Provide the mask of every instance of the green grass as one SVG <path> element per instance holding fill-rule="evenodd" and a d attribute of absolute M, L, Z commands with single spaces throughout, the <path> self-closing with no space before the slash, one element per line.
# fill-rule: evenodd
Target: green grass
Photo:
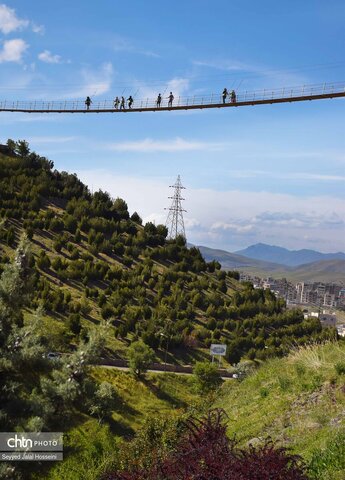
<path fill-rule="evenodd" d="M 194 391 L 194 386 L 191 377 L 173 374 L 155 374 L 149 373 L 141 382 L 133 377 L 129 373 L 106 367 L 93 367 L 92 376 L 99 382 L 108 382 L 115 386 L 118 396 L 118 404 L 109 423 L 100 425 L 96 419 L 84 415 L 75 419 L 76 423 L 66 434 L 64 440 L 64 461 L 55 463 L 50 469 L 44 464 L 45 469 L 31 478 L 35 480 L 96 480 L 112 461 L 116 455 L 117 446 L 122 440 L 130 438 L 143 424 L 148 416 L 169 415 L 179 415 L 191 406 L 198 404 L 199 398 Z"/>
<path fill-rule="evenodd" d="M 345 360 L 345 343 L 331 343 L 321 346 L 310 346 L 293 352 L 286 358 L 271 360 L 265 363 L 254 373 L 241 382 L 231 381 L 224 384 L 219 398 L 214 406 L 224 408 L 230 418 L 228 431 L 229 435 L 235 435 L 243 446 L 253 439 L 263 439 L 270 437 L 281 445 L 291 448 L 294 452 L 301 455 L 308 462 L 315 458 L 315 451 L 327 457 L 333 437 L 338 434 L 344 426 L 345 414 L 345 376 L 336 372 L 335 365 Z M 344 462 L 340 462 L 342 475 L 333 479 L 345 478 Z M 334 455 L 339 457 L 339 449 L 334 448 Z M 326 466 L 323 473 L 325 476 L 329 469 Z M 314 478 L 329 478 L 322 475 Z"/>
<path fill-rule="evenodd" d="M 311 458 L 309 471 L 311 476 L 313 479 L 332 480 L 344 480 L 345 464 L 345 429 L 343 429 L 336 433 L 334 437 L 328 441 L 325 448 L 321 449 L 316 449 L 313 453 Z"/>

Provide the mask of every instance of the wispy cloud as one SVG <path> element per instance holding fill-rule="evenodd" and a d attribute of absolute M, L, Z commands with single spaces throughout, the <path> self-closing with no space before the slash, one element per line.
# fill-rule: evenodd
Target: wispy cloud
<path fill-rule="evenodd" d="M 220 70 L 224 71 L 243 72 L 251 72 L 257 70 L 252 66 L 241 62 L 230 60 L 224 59 L 220 60 L 220 59 L 212 60 L 196 60 L 191 63 L 196 66 L 211 68 Z"/>
<path fill-rule="evenodd" d="M 76 141 L 80 138 L 76 136 L 39 136 L 37 137 L 33 136 L 28 138 L 29 143 L 33 143 L 37 145 L 56 144 L 67 143 Z"/>
<path fill-rule="evenodd" d="M 42 62 L 54 64 L 58 64 L 62 62 L 62 59 L 60 55 L 55 54 L 55 55 L 50 52 L 49 50 L 44 50 L 44 51 L 38 54 L 38 57 Z"/>
<path fill-rule="evenodd" d="M 34 23 L 32 23 L 32 31 L 37 34 L 42 35 L 44 35 L 45 31 L 45 27 L 42 25 L 38 25 Z"/>
<path fill-rule="evenodd" d="M 301 180 L 310 181 L 333 182 L 345 182 L 345 175 L 316 174 L 307 172 L 281 172 L 273 171 L 251 170 L 234 170 L 231 177 L 240 179 L 261 177 L 273 179 L 288 180 Z M 303 155 L 300 156 L 304 157 Z"/>
<path fill-rule="evenodd" d="M 25 52 L 29 46 L 24 40 L 20 39 L 13 39 L 4 42 L 1 50 L 0 51 L 0 63 L 7 62 L 14 62 L 19 63 L 22 61 L 22 57 Z"/>
<path fill-rule="evenodd" d="M 213 151 L 219 150 L 224 148 L 224 144 L 220 143 L 196 141 L 183 139 L 184 138 L 176 137 L 178 138 L 167 140 L 155 140 L 148 138 L 138 141 L 114 143 L 104 145 L 104 149 L 112 151 L 123 152 L 136 152 L 145 153 L 164 152 L 168 153 L 173 152 L 186 152 L 202 150 Z"/>
<path fill-rule="evenodd" d="M 43 126 L 48 123 L 66 123 L 70 121 L 69 117 L 51 113 L 47 114 L 33 114 L 35 115 L 24 113 L 10 113 L 2 112 L 0 116 L 0 124 L 7 126 L 12 124 L 17 125 L 22 123 L 26 124 L 37 123 L 41 123 Z"/>
<path fill-rule="evenodd" d="M 137 45 L 133 40 L 123 37 L 117 36 L 111 41 L 110 45 L 112 49 L 116 52 L 125 52 L 129 53 L 142 55 L 150 57 L 159 58 L 160 55 L 151 50 L 142 48 L 142 47 Z"/>
<path fill-rule="evenodd" d="M 261 88 L 263 86 L 259 83 L 270 81 L 270 86 L 279 85 L 283 85 L 287 87 L 301 84 L 308 83 L 308 78 L 300 69 L 296 68 L 277 69 L 270 66 L 243 62 L 235 59 L 221 58 L 212 58 L 214 59 L 199 60 L 195 60 L 191 63 L 196 67 L 206 68 L 218 70 L 224 72 L 228 72 L 233 80 L 233 88 L 239 88 L 238 83 L 242 84 L 243 81 L 247 81 L 252 78 L 257 80 L 257 84 L 257 88 Z M 259 78 L 262 82 L 258 82 Z"/>
<path fill-rule="evenodd" d="M 106 93 L 110 90 L 112 82 L 113 74 L 113 68 L 112 63 L 109 62 L 102 64 L 98 70 L 85 68 L 81 71 L 82 84 L 78 90 L 74 90 L 67 92 L 65 92 L 62 98 L 83 98 L 88 95 L 93 97 L 101 95 Z"/>

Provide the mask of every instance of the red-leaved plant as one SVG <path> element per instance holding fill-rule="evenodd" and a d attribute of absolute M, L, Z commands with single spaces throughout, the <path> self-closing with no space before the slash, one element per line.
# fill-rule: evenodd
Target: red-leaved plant
<path fill-rule="evenodd" d="M 224 420 L 225 412 L 220 409 L 210 410 L 207 416 L 200 420 L 194 419 L 189 420 L 187 426 L 187 433 L 178 444 L 175 450 L 163 460 L 153 461 L 153 467 L 148 471 L 139 470 L 124 472 L 112 472 L 103 476 L 103 480 L 307 480 L 305 469 L 300 457 L 290 454 L 287 449 L 275 446 L 272 442 L 268 441 L 262 446 L 246 449 L 238 448 L 236 440 L 226 437 L 226 424 Z"/>

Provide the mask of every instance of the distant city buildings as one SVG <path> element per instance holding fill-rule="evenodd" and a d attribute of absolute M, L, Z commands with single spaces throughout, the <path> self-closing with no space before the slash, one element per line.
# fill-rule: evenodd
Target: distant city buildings
<path fill-rule="evenodd" d="M 290 282 L 285 278 L 279 279 L 275 279 L 271 277 L 265 278 L 261 278 L 256 276 L 252 276 L 244 273 L 240 273 L 240 281 L 248 281 L 252 282 L 255 288 L 269 289 L 275 293 L 277 297 L 284 298 L 288 304 L 296 304 L 321 308 L 323 307 L 330 308 L 337 308 L 345 307 L 345 289 L 343 286 L 333 283 L 311 282 L 301 282 L 294 284 Z"/>

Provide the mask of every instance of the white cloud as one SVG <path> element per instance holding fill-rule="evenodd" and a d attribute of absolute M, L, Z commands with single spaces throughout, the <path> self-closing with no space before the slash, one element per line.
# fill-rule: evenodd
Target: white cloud
<path fill-rule="evenodd" d="M 187 95 L 190 85 L 189 79 L 181 77 L 174 77 L 166 82 L 166 83 L 156 87 L 153 87 L 141 81 L 137 80 L 131 80 L 127 82 L 131 85 L 129 90 L 134 95 L 135 105 L 140 105 L 140 101 L 145 105 L 148 98 L 150 105 L 150 100 L 152 101 L 152 105 L 155 103 L 158 93 L 161 93 L 163 97 L 162 104 L 166 106 L 168 101 L 168 96 L 171 90 L 175 98 L 174 103 L 178 102 L 178 97 Z M 185 113 L 184 111 L 179 113 Z"/>
<path fill-rule="evenodd" d="M 1 51 L 0 49 L 0 63 L 5 62 L 15 62 L 20 63 L 23 55 L 29 46 L 24 40 L 20 39 L 14 39 L 3 42 L 3 46 Z"/>
<path fill-rule="evenodd" d="M 56 54 L 52 54 L 49 50 L 45 50 L 39 54 L 38 57 L 42 62 L 56 64 L 61 63 L 61 56 Z"/>
<path fill-rule="evenodd" d="M 29 137 L 28 140 L 30 144 L 32 143 L 40 145 L 51 144 L 58 144 L 77 141 L 79 137 L 75 136 L 40 136 L 38 137 Z"/>
<path fill-rule="evenodd" d="M 30 26 L 31 26 L 31 30 L 35 33 L 43 35 L 45 32 L 45 27 L 42 25 L 38 25 L 25 19 L 21 19 L 16 15 L 16 11 L 4 4 L 0 4 L 0 31 L 4 34 L 8 34 L 13 32 L 22 30 Z"/>
<path fill-rule="evenodd" d="M 43 35 L 45 32 L 45 27 L 42 25 L 38 25 L 34 23 L 32 23 L 32 31 L 37 34 Z"/>
<path fill-rule="evenodd" d="M 29 21 L 27 20 L 19 19 L 16 15 L 15 10 L 10 8 L 4 4 L 0 4 L 0 30 L 2 33 L 7 34 L 19 30 L 23 29 L 29 25 Z"/>
<path fill-rule="evenodd" d="M 148 138 L 138 141 L 128 142 L 112 143 L 104 146 L 103 148 L 107 150 L 121 152 L 139 152 L 143 153 L 164 152 L 179 152 L 196 151 L 200 150 L 205 151 L 212 151 L 219 150 L 225 147 L 225 144 L 219 143 L 188 140 L 178 137 L 171 140 L 155 140 Z"/>
<path fill-rule="evenodd" d="M 202 189 L 188 188 L 188 182 L 182 178 L 187 189 L 184 193 L 185 200 L 183 207 L 187 210 L 185 220 L 188 242 L 234 251 L 251 244 L 259 242 L 274 244 L 294 249 L 305 248 L 314 248 L 326 252 L 345 250 L 345 208 L 343 199 L 333 196 L 311 196 L 302 198 L 289 194 L 279 194 L 267 192 L 235 191 L 218 191 L 210 189 Z M 156 180 L 123 176 L 109 171 L 94 170 L 90 171 L 77 171 L 78 176 L 94 190 L 100 188 L 108 191 L 115 197 L 120 196 L 126 200 L 131 211 L 135 210 L 147 221 L 165 222 L 167 212 L 163 208 L 169 206 L 171 201 L 167 197 L 171 195 L 169 187 L 173 182 L 173 178 L 162 178 Z"/>
<path fill-rule="evenodd" d="M 167 92 L 168 92 L 172 91 L 175 97 L 175 101 L 178 96 L 180 96 L 185 95 L 189 88 L 189 80 L 185 78 L 178 78 L 178 77 L 171 79 L 167 84 Z"/>
<path fill-rule="evenodd" d="M 251 232 L 254 230 L 254 226 L 250 224 L 244 224 L 244 225 L 233 223 L 227 223 L 223 222 L 219 221 L 221 222 L 216 222 L 210 226 L 211 230 L 222 230 L 231 232 L 239 234 Z"/>

